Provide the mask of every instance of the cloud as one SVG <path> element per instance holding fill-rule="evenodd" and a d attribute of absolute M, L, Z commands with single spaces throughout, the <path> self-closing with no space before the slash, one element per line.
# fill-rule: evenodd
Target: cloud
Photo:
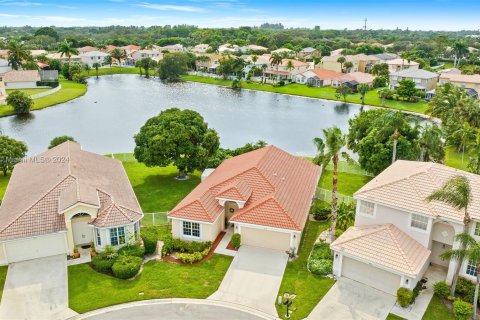
<path fill-rule="evenodd" d="M 203 8 L 193 6 L 175 5 L 151 4 L 153 3 L 142 2 L 136 6 L 155 10 L 166 11 L 171 11 L 190 12 L 203 12 L 207 11 Z"/>

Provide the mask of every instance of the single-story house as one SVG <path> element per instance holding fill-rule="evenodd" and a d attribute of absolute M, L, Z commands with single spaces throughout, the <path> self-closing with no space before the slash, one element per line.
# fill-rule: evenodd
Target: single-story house
<path fill-rule="evenodd" d="M 89 65 L 87 66 L 93 67 L 93 64 L 97 63 L 101 65 L 103 65 L 103 63 L 105 59 L 110 54 L 100 51 L 89 51 L 79 55 L 81 59 L 82 64 Z"/>
<path fill-rule="evenodd" d="M 298 52 L 297 57 L 306 61 L 313 61 L 315 57 L 316 58 L 320 58 L 321 56 L 321 52 L 317 49 L 311 47 L 307 47 Z"/>
<path fill-rule="evenodd" d="M 37 81 L 41 81 L 41 78 L 38 70 L 14 70 L 9 72 L 4 73 L 1 75 L 5 84 L 6 89 L 20 89 L 37 88 Z"/>
<path fill-rule="evenodd" d="M 464 211 L 448 205 L 440 201 L 426 201 L 427 197 L 440 188 L 451 178 L 458 175 L 466 177 L 470 182 L 472 198 L 469 208 L 471 220 L 468 231 L 475 239 L 480 240 L 480 176 L 436 163 L 398 160 L 355 193 L 354 197 L 357 202 L 354 226 L 348 229 L 330 245 L 334 253 L 333 273 L 338 277 L 346 277 L 394 295 L 399 287 L 413 289 L 422 278 L 431 264 L 445 271 L 447 284 L 451 282 L 458 263 L 455 259 L 445 260 L 440 258 L 441 254 L 450 249 L 460 246 L 454 236 L 463 232 Z M 460 275 L 474 282 L 477 273 L 475 261 L 464 261 L 460 268 Z"/>
<path fill-rule="evenodd" d="M 432 90 L 436 88 L 438 79 L 438 75 L 435 73 L 421 69 L 404 69 L 399 71 L 391 73 L 389 76 L 390 89 L 394 89 L 399 86 L 399 82 L 406 79 L 414 81 L 418 90 L 422 90 L 426 92 Z"/>
<path fill-rule="evenodd" d="M 214 241 L 220 233 L 228 228 L 233 228 L 234 232 L 240 234 L 242 245 L 256 246 L 284 252 L 297 252 L 303 230 L 308 217 L 311 204 L 321 173 L 321 168 L 304 159 L 292 155 L 274 146 L 269 146 L 225 160 L 168 214 L 168 218 L 172 223 L 172 234 L 174 238 L 199 241 Z"/>
<path fill-rule="evenodd" d="M 140 222 L 143 214 L 134 192 L 120 161 L 82 150 L 80 144 L 68 141 L 41 154 L 27 158 L 15 165 L 0 208 L 0 264 L 5 264 L 63 254 L 73 254 L 75 247 L 94 244 L 97 251 L 101 251 L 108 245 L 118 248 L 135 238 L 139 232 Z"/>
<path fill-rule="evenodd" d="M 242 53 L 245 53 L 250 51 L 257 52 L 267 52 L 268 50 L 268 48 L 258 45 L 253 44 L 249 44 L 251 45 L 243 46 L 239 48 Z"/>
<path fill-rule="evenodd" d="M 391 73 L 396 72 L 403 70 L 410 69 L 419 69 L 419 63 L 414 61 L 410 61 L 405 59 L 399 58 L 395 59 L 394 59 L 386 61 L 387 64 L 389 68 L 389 72 Z"/>
<path fill-rule="evenodd" d="M 306 71 L 310 68 L 310 64 L 308 63 L 293 59 L 283 59 L 281 64 L 277 66 L 273 66 L 269 60 L 269 64 L 268 69 L 264 70 L 264 75 L 267 80 L 276 81 L 278 74 L 278 79 L 283 80 L 287 80 L 291 79 L 294 80 L 296 75 Z M 287 68 L 290 61 L 292 65 L 291 69 Z M 262 57 L 266 57 L 266 55 L 262 55 Z"/>
<path fill-rule="evenodd" d="M 307 84 L 314 87 L 319 87 L 331 85 L 340 78 L 343 74 L 339 72 L 331 70 L 319 68 L 314 68 L 316 69 L 311 69 L 299 74 L 295 76 L 295 82 L 303 84 Z"/>
<path fill-rule="evenodd" d="M 289 55 L 293 55 L 296 53 L 292 50 L 287 48 L 281 48 L 271 51 L 271 54 L 276 53 L 283 55 L 284 55 L 284 54 L 288 56 Z"/>
<path fill-rule="evenodd" d="M 332 86 L 337 87 L 343 84 L 353 83 L 357 84 L 353 87 L 352 88 L 356 89 L 356 85 L 360 84 L 367 84 L 370 86 L 372 86 L 375 77 L 368 73 L 360 72 L 353 72 L 346 74 L 342 74 L 336 79 L 332 82 Z"/>

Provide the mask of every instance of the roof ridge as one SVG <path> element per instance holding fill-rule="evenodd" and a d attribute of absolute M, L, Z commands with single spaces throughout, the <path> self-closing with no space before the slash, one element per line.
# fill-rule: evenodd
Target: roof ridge
<path fill-rule="evenodd" d="M 385 229 L 389 224 L 378 224 L 374 225 L 369 225 L 361 226 L 363 230 L 368 229 L 369 229 L 367 233 L 363 234 L 360 234 L 354 237 L 340 241 L 336 241 L 342 239 L 340 238 L 339 238 L 335 241 L 337 245 L 347 243 L 360 238 L 374 234 L 381 231 Z M 357 227 L 352 227 L 355 228 L 359 228 Z"/>
<path fill-rule="evenodd" d="M 397 240 L 390 227 L 391 225 L 399 231 L 403 233 L 402 231 L 397 228 L 392 224 L 391 224 L 386 228 L 392 239 L 400 252 L 410 271 L 415 272 L 415 271 L 408 258 L 405 253 L 403 248 Z"/>
<path fill-rule="evenodd" d="M 56 188 L 67 179 L 70 177 L 76 180 L 78 179 L 72 175 L 68 174 L 66 177 L 61 180 L 50 189 L 42 196 L 36 201 L 31 205 L 24 210 L 9 223 L 4 227 L 0 230 L 0 234 L 4 231 L 9 227 L 21 217 L 29 210 L 37 204 L 53 191 Z"/>

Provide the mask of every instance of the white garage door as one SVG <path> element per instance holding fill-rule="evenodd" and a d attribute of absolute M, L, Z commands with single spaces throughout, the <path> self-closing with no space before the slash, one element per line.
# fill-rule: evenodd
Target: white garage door
<path fill-rule="evenodd" d="M 21 239 L 8 242 L 5 243 L 6 254 L 9 263 L 22 261 L 40 258 L 67 253 L 65 233 L 56 233 L 25 239 Z"/>
<path fill-rule="evenodd" d="M 243 245 L 247 245 L 266 248 L 283 251 L 289 250 L 290 246 L 290 234 L 267 230 L 258 229 L 245 227 L 241 227 L 241 242 Z"/>
<path fill-rule="evenodd" d="M 396 292 L 400 285 L 401 278 L 400 276 L 389 272 L 364 263 L 347 257 L 343 257 L 342 266 L 342 276 L 352 279 L 390 294 L 396 295 Z"/>

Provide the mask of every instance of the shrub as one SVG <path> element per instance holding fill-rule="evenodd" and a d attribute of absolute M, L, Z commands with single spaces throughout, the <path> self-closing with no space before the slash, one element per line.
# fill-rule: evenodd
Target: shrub
<path fill-rule="evenodd" d="M 331 249 L 327 243 L 322 241 L 322 242 L 315 243 L 310 257 L 312 259 L 332 259 Z"/>
<path fill-rule="evenodd" d="M 470 303 L 464 301 L 458 300 L 454 302 L 453 303 L 453 307 L 455 318 L 456 319 L 460 320 L 464 320 L 471 319 L 473 313 L 472 306 Z"/>
<path fill-rule="evenodd" d="M 174 249 L 173 243 L 173 239 L 171 237 L 167 237 L 164 239 L 163 240 L 162 255 L 167 255 L 172 253 Z"/>
<path fill-rule="evenodd" d="M 332 273 L 332 264 L 333 264 L 332 260 L 328 259 L 309 259 L 308 264 L 308 269 L 309 269 L 311 273 L 324 276 Z"/>
<path fill-rule="evenodd" d="M 38 86 L 48 86 L 54 88 L 58 86 L 59 85 L 59 81 L 57 80 L 48 80 L 44 81 L 37 81 L 36 84 Z"/>
<path fill-rule="evenodd" d="M 468 302 L 473 303 L 475 287 L 475 284 L 468 280 L 464 278 L 458 278 L 457 284 L 456 286 L 455 293 L 462 297 L 463 299 L 464 300 Z"/>
<path fill-rule="evenodd" d="M 143 257 L 145 253 L 145 247 L 142 246 L 138 244 L 134 244 L 136 245 L 128 245 L 123 247 L 118 250 L 118 254 L 121 255 L 132 256 L 136 257 L 143 258 Z"/>
<path fill-rule="evenodd" d="M 15 114 L 27 114 L 31 111 L 30 110 L 34 103 L 30 96 L 24 92 L 17 90 L 15 90 L 7 96 L 6 101 L 7 104 L 13 107 Z"/>
<path fill-rule="evenodd" d="M 98 254 L 94 257 L 92 259 L 92 265 L 95 270 L 102 273 L 111 273 L 113 264 L 115 263 L 118 257 L 118 254 L 114 252 L 105 251 L 103 252 Z"/>
<path fill-rule="evenodd" d="M 315 220 L 322 220 L 320 221 L 326 220 L 330 217 L 331 213 L 331 206 L 327 202 L 321 201 L 316 201 L 312 206 L 310 210 L 310 212 L 313 216 Z"/>
<path fill-rule="evenodd" d="M 240 247 L 241 243 L 241 235 L 237 233 L 235 233 L 232 235 L 231 242 L 232 246 L 236 249 L 238 249 Z"/>
<path fill-rule="evenodd" d="M 433 287 L 434 287 L 434 291 L 435 295 L 441 298 L 446 299 L 448 298 L 450 290 L 449 286 L 446 282 L 442 281 L 438 282 L 436 282 Z"/>
<path fill-rule="evenodd" d="M 145 249 L 145 254 L 150 254 L 155 253 L 157 247 L 158 235 L 158 234 L 155 229 L 151 228 L 144 228 L 141 232 L 141 237 L 143 241 Z"/>
<path fill-rule="evenodd" d="M 397 300 L 398 304 L 402 307 L 406 307 L 410 305 L 412 303 L 413 299 L 413 291 L 409 289 L 402 287 L 400 287 L 397 291 Z"/>
<path fill-rule="evenodd" d="M 174 251 L 178 251 L 182 253 L 192 253 L 204 251 L 206 248 L 210 248 L 212 244 L 213 243 L 209 241 L 205 242 L 197 242 L 195 241 L 187 242 L 180 239 L 174 239 L 173 242 L 173 249 Z"/>
<path fill-rule="evenodd" d="M 201 260 L 206 256 L 207 256 L 210 250 L 211 249 L 207 248 L 206 249 L 200 252 L 188 253 L 181 253 L 177 254 L 177 259 L 184 263 L 188 263 L 192 264 L 193 263 Z"/>
<path fill-rule="evenodd" d="M 121 279 L 126 279 L 131 278 L 137 274 L 141 267 L 142 262 L 142 258 L 134 256 L 121 255 L 115 262 L 112 267 L 112 271 L 114 276 Z"/>
<path fill-rule="evenodd" d="M 340 229 L 337 228 L 335 231 L 335 237 L 337 238 L 341 236 L 344 232 L 344 230 Z"/>

